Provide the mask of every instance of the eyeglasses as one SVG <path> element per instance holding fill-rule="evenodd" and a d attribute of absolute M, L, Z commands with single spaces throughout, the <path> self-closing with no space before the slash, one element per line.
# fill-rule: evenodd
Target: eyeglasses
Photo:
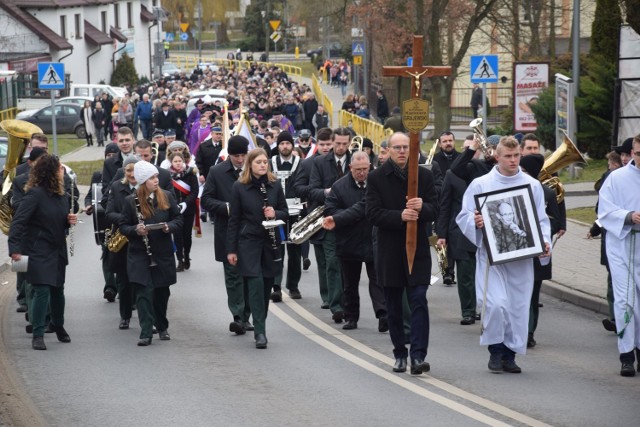
<path fill-rule="evenodd" d="M 395 145 L 397 146 L 392 146 L 388 148 L 395 150 L 393 151 L 409 151 L 410 147 L 407 145 Z"/>

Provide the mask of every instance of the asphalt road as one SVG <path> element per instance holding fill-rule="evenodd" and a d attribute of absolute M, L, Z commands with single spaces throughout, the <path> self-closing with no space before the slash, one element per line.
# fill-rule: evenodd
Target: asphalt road
<path fill-rule="evenodd" d="M 388 334 L 378 333 L 365 285 L 361 285 L 362 313 L 358 330 L 345 332 L 331 321 L 329 311 L 321 309 L 314 264 L 303 276 L 301 300 L 272 304 L 267 322 L 268 350 L 255 350 L 252 335 L 236 336 L 228 332 L 229 315 L 220 264 L 213 261 L 213 226 L 206 223 L 203 238 L 194 240 L 192 270 L 179 274 L 179 283 L 173 286 L 169 307 L 171 342 L 154 340 L 152 347 L 136 347 L 139 330 L 135 314 L 130 331 L 120 331 L 117 304 L 103 301 L 98 247 L 94 243 L 89 217 L 76 229 L 76 252 L 67 271 L 66 327 L 73 341 L 69 344 L 58 343 L 53 335 L 46 335 L 47 351 L 33 351 L 22 314 L 6 309 L 2 321 L 6 357 L 22 390 L 50 426 L 152 425 L 157 426 L 194 425 L 263 425 L 442 426 L 507 425 L 636 426 L 640 412 L 637 402 L 640 391 L 640 377 L 620 378 L 615 335 L 603 332 L 600 315 L 544 295 L 536 348 L 517 359 L 524 372 L 520 375 L 488 373 L 488 351 L 479 345 L 479 325 L 460 327 L 457 289 L 437 284 L 428 291 L 431 313 L 431 338 L 428 359 L 432 368 L 429 374 L 418 377 L 391 373 L 391 344 Z"/>

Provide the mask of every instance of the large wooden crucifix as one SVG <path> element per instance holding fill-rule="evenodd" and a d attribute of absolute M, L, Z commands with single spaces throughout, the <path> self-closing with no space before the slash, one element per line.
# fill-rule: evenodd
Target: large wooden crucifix
<path fill-rule="evenodd" d="M 443 76 L 451 76 L 451 67 L 445 66 L 423 66 L 423 36 L 414 35 L 412 53 L 413 61 L 412 66 L 383 66 L 383 77 L 400 77 L 412 79 L 411 92 L 411 98 L 403 102 L 402 114 L 404 126 L 409 130 L 410 140 L 410 149 L 408 161 L 408 178 L 407 199 L 416 198 L 418 191 L 418 167 L 420 151 L 420 133 L 428 125 L 428 102 L 421 99 L 422 77 Z M 409 273 L 411 274 L 414 261 L 417 243 L 417 221 L 408 221 L 406 231 L 406 249 Z"/>

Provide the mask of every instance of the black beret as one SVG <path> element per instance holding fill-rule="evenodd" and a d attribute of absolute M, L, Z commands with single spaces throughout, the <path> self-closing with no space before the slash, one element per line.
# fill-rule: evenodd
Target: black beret
<path fill-rule="evenodd" d="M 240 135 L 235 135 L 230 138 L 227 145 L 227 151 L 229 155 L 247 154 L 248 150 L 249 141 L 244 137 Z"/>

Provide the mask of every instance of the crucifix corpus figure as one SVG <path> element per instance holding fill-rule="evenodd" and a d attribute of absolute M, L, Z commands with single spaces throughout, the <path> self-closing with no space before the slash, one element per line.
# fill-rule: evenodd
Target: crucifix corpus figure
<path fill-rule="evenodd" d="M 410 78 L 414 80 L 411 89 L 411 100 L 418 100 L 425 105 L 424 111 L 411 111 L 411 121 L 405 119 L 408 114 L 403 105 L 403 122 L 409 131 L 410 141 L 410 147 L 408 163 L 407 192 L 407 201 L 416 198 L 418 193 L 418 165 L 420 138 L 420 133 L 428 123 L 428 103 L 420 98 L 421 81 L 423 77 L 442 76 L 451 76 L 451 67 L 445 66 L 423 66 L 423 36 L 414 35 L 412 52 L 413 60 L 413 66 L 383 66 L 383 77 L 395 77 Z M 408 268 L 410 275 L 413 268 L 417 243 L 417 220 L 407 221 L 406 228 L 406 249 Z"/>

